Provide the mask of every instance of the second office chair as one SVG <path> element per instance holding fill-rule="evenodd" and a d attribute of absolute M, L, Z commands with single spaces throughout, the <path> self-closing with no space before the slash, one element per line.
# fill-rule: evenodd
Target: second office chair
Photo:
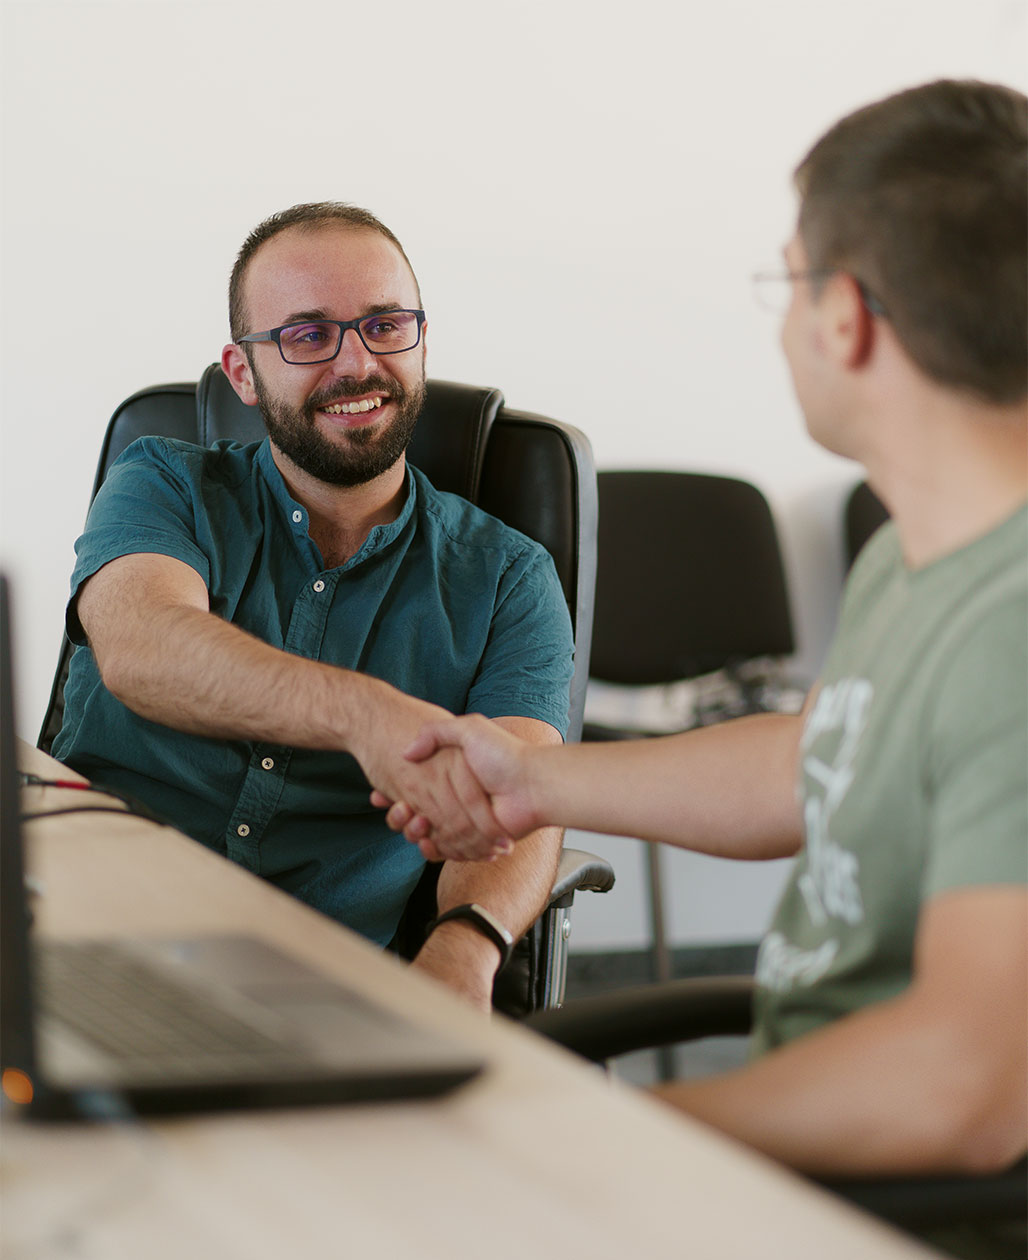
<path fill-rule="evenodd" d="M 794 636 L 784 567 L 773 517 L 764 495 L 752 484 L 735 478 L 677 471 L 602 471 L 598 475 L 599 512 L 596 591 L 590 679 L 630 688 L 706 678 L 705 699 L 681 716 L 680 729 L 776 706 L 773 680 L 764 666 L 794 652 Z M 655 980 L 667 980 L 671 970 L 665 930 L 660 847 L 646 846 Z M 583 739 L 594 741 L 643 737 L 667 731 L 600 723 L 591 719 L 588 705 Z"/>

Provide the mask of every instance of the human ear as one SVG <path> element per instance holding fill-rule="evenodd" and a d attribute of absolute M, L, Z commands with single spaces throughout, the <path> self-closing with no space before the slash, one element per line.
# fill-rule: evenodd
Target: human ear
<path fill-rule="evenodd" d="M 840 366 L 852 369 L 861 367 L 869 359 L 874 335 L 874 319 L 868 310 L 858 281 L 847 272 L 837 271 L 827 282 L 819 305 L 823 320 L 822 331 L 826 348 Z"/>
<path fill-rule="evenodd" d="M 230 343 L 223 348 L 221 359 L 222 369 L 237 394 L 246 405 L 255 406 L 258 401 L 253 381 L 253 376 L 249 361 L 242 347 L 236 343 Z"/>

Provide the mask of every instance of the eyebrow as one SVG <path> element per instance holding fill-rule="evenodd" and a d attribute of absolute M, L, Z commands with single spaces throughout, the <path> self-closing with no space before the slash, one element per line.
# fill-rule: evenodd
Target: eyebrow
<path fill-rule="evenodd" d="M 318 321 L 328 321 L 332 318 L 324 308 L 313 308 L 292 313 L 283 320 L 281 326 L 285 327 L 291 324 Z M 374 304 L 366 308 L 363 314 L 356 318 L 363 319 L 386 312 L 408 309 L 397 302 L 387 302 L 379 304 Z"/>

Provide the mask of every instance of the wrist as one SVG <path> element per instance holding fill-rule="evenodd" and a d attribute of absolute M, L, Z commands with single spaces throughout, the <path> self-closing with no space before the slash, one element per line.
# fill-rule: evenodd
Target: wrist
<path fill-rule="evenodd" d="M 427 939 L 412 963 L 413 969 L 444 984 L 485 1013 L 492 1010 L 492 993 L 495 976 L 499 965 L 499 951 L 493 943 L 475 932 L 458 919 L 443 925 Z"/>
<path fill-rule="evenodd" d="M 538 830 L 546 826 L 560 824 L 562 791 L 566 791 L 565 779 L 560 770 L 558 754 L 564 745 L 550 746 L 526 745 L 522 752 L 522 768 L 525 802 L 531 830 Z"/>
<path fill-rule="evenodd" d="M 496 960 L 496 971 L 509 960 L 514 944 L 513 935 L 505 925 L 485 907 L 477 903 L 466 903 L 447 909 L 428 925 L 428 941 L 436 940 L 440 935 L 447 940 L 452 948 L 471 949 L 477 954 L 481 954 L 483 942 L 492 947 Z"/>
<path fill-rule="evenodd" d="M 332 690 L 335 698 L 330 719 L 333 724 L 336 747 L 360 760 L 364 750 L 364 741 L 377 730 L 387 695 L 393 688 L 379 679 L 340 667 L 332 667 L 336 687 Z"/>

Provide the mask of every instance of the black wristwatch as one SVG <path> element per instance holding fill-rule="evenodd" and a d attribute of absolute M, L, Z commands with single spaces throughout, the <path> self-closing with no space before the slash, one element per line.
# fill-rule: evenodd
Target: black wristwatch
<path fill-rule="evenodd" d="M 477 903 L 466 903 L 452 908 L 437 917 L 429 924 L 428 934 L 432 933 L 440 924 L 450 920 L 465 920 L 478 932 L 489 939 L 498 947 L 501 957 L 499 965 L 501 969 L 509 961 L 515 940 L 509 930 L 503 926 L 492 913 Z"/>

